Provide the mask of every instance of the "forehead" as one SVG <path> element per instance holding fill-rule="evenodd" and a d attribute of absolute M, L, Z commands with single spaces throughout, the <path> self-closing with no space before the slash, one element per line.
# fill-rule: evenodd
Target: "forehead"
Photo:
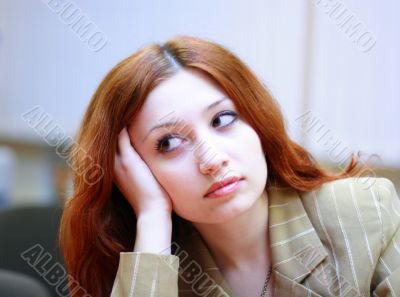
<path fill-rule="evenodd" d="M 134 126 L 148 127 L 168 117 L 178 118 L 184 120 L 188 120 L 201 114 L 205 108 L 214 102 L 226 96 L 225 92 L 222 89 L 215 81 L 200 71 L 183 69 L 185 70 L 180 70 L 171 77 L 160 84 L 150 92 L 142 108 L 138 114 L 134 122 Z M 226 104 L 232 100 L 225 100 Z"/>

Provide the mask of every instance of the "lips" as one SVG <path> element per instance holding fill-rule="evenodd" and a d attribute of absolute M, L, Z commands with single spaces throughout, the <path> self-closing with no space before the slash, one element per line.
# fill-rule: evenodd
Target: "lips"
<path fill-rule="evenodd" d="M 238 177 L 229 177 L 227 178 L 226 178 L 221 181 L 215 183 L 211 185 L 211 186 L 208 190 L 205 195 L 206 196 L 219 189 L 229 184 L 234 183 L 244 178 Z"/>

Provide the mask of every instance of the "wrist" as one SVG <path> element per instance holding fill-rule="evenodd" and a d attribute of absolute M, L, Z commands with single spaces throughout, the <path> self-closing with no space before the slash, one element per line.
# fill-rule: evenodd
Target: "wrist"
<path fill-rule="evenodd" d="M 150 212 L 141 214 L 137 219 L 136 233 L 136 237 L 134 251 L 151 252 L 156 253 L 167 254 L 171 254 L 171 250 L 172 222 L 171 213 L 163 212 Z"/>
<path fill-rule="evenodd" d="M 152 211 L 148 211 L 140 213 L 137 217 L 137 223 L 144 223 L 142 224 L 149 223 L 153 223 L 151 224 L 158 223 L 166 223 L 171 221 L 172 223 L 172 213 L 168 211 L 164 210 L 150 210 Z"/>

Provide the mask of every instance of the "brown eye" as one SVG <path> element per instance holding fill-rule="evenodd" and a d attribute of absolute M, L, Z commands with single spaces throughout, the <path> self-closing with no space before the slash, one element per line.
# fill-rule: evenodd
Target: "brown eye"
<path fill-rule="evenodd" d="M 214 127 L 217 126 L 227 126 L 231 124 L 237 120 L 237 115 L 235 112 L 231 111 L 224 111 L 220 113 L 214 118 L 212 126 Z M 216 125 L 213 124 L 216 123 Z"/>
<path fill-rule="evenodd" d="M 178 147 L 181 142 L 183 141 L 178 135 L 174 134 L 167 134 L 157 141 L 155 148 L 156 150 L 161 152 L 162 153 L 169 152 L 175 150 L 175 148 L 167 148 L 171 146 L 174 147 Z M 173 145 L 176 144 L 175 146 Z"/>

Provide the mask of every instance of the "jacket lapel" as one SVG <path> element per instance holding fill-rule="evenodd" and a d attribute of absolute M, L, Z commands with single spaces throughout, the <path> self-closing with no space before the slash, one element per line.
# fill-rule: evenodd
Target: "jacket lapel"
<path fill-rule="evenodd" d="M 328 255 L 306 212 L 300 197 L 296 191 L 290 188 L 269 188 L 268 192 L 269 204 L 269 233 L 275 282 L 275 296 L 320 296 L 301 284 L 300 284 Z"/>
<path fill-rule="evenodd" d="M 320 296 L 300 283 L 326 258 L 327 254 L 305 210 L 297 192 L 289 188 L 272 188 L 268 188 L 269 209 L 269 230 L 273 267 L 272 277 L 274 278 L 275 290 L 275 296 L 289 296 L 293 297 L 312 296 Z M 213 259 L 207 246 L 198 232 L 191 224 L 184 222 L 180 234 L 175 241 L 176 249 L 174 253 L 178 255 L 180 259 L 179 296 L 194 296 L 198 295 L 210 297 L 234 296 L 229 284 L 225 281 L 219 269 Z M 193 274 L 200 276 L 197 281 Z"/>
<path fill-rule="evenodd" d="M 285 276 L 277 271 L 274 271 L 273 278 L 274 276 L 274 285 L 275 287 L 274 292 L 274 296 L 281 297 L 318 297 L 323 296 L 318 294 L 317 293 L 301 284 Z"/>

